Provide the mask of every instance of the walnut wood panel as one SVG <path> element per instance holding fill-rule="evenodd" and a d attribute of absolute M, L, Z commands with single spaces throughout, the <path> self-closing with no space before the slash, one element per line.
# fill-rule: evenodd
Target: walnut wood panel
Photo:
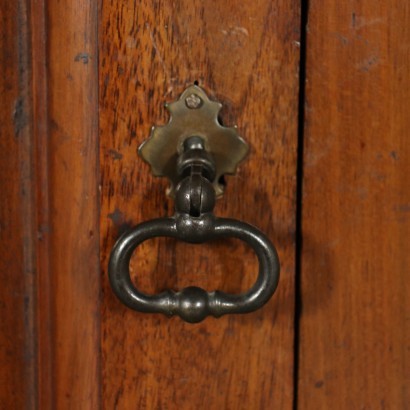
<path fill-rule="evenodd" d="M 98 229 L 97 66 L 96 44 L 97 12 L 96 6 L 73 1 L 53 2 L 20 0 L 15 2 L 5 2 L 2 8 L 0 104 L 1 125 L 0 220 L 0 269 L 4 273 L 0 290 L 1 328 L 0 333 L 0 407 L 6 409 L 99 408 L 99 233 Z"/>
<path fill-rule="evenodd" d="M 410 328 L 409 324 L 410 208 L 409 176 L 410 172 L 409 115 L 410 81 L 410 4 L 404 0 L 383 1 L 337 2 L 325 0 L 311 0 L 307 38 L 307 73 L 303 200 L 302 307 L 300 338 L 299 409 L 406 409 L 410 404 L 409 357 Z"/>
<path fill-rule="evenodd" d="M 100 113 L 100 158 L 102 178 L 101 239 L 101 256 L 103 276 L 102 328 L 103 382 L 103 405 L 108 409 L 272 408 L 291 409 L 293 397 L 293 356 L 295 204 L 299 38 L 299 3 L 286 1 L 196 1 L 119 1 L 102 2 L 99 43 Z M 136 156 L 137 147 L 149 134 L 151 125 L 164 123 L 169 119 L 162 103 L 176 99 L 184 88 L 196 81 L 214 98 L 224 102 L 223 120 L 226 125 L 236 124 L 251 147 L 249 159 L 241 166 L 238 175 L 227 180 L 226 196 L 217 203 L 217 214 L 245 220 L 258 226 L 269 235 L 277 246 L 282 263 L 282 276 L 277 294 L 261 311 L 248 315 L 209 319 L 198 325 L 187 324 L 176 318 L 170 319 L 157 315 L 146 315 L 130 311 L 116 299 L 108 283 L 106 268 L 110 251 L 119 233 L 131 225 L 156 217 L 172 214 L 172 202 L 165 197 L 166 181 L 151 178 L 149 167 Z M 193 284 L 207 288 L 238 292 L 250 286 L 256 278 L 257 263 L 250 250 L 235 240 L 196 246 L 160 239 L 147 242 L 137 250 L 131 264 L 133 278 L 142 291 L 155 292 L 168 288 L 178 289 Z"/>
<path fill-rule="evenodd" d="M 99 409 L 100 374 L 99 346 L 100 334 L 99 326 L 100 295 L 98 197 L 98 132 L 97 25 L 97 3 L 80 0 L 51 1 L 46 2 L 48 14 L 48 41 L 49 151 L 50 233 L 50 262 L 52 297 L 53 367 L 52 365 L 54 399 L 51 408 L 66 409 Z"/>
<path fill-rule="evenodd" d="M 33 185 L 30 177 L 33 165 L 33 153 L 31 143 L 31 71 L 29 63 L 30 35 L 28 24 L 27 4 L 23 1 L 3 2 L 1 13 L 0 38 L 0 66 L 1 70 L 0 83 L 0 218 L 0 271 L 2 275 L 0 290 L 0 409 L 19 409 L 33 405 L 36 396 L 35 337 L 35 329 L 33 317 L 35 306 L 35 269 L 33 231 L 34 233 Z"/>

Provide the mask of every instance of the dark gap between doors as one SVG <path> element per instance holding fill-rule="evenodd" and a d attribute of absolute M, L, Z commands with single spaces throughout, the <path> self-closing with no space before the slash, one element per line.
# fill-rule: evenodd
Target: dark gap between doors
<path fill-rule="evenodd" d="M 301 278 L 302 252 L 303 241 L 302 234 L 302 210 L 303 202 L 302 198 L 303 190 L 303 168 L 304 146 L 305 100 L 306 70 L 306 44 L 308 17 L 309 0 L 301 0 L 301 7 L 300 32 L 300 51 L 299 74 L 298 133 L 297 158 L 297 168 L 296 173 L 297 177 L 296 196 L 296 225 L 295 234 L 296 238 L 295 253 L 295 305 L 294 328 L 294 392 L 293 409 L 297 410 L 298 406 L 298 389 L 299 367 L 300 318 L 302 311 Z"/>

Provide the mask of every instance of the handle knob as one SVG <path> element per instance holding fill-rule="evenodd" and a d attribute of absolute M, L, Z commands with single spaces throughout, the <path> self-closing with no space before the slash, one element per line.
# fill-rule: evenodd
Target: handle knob
<path fill-rule="evenodd" d="M 151 164 L 154 174 L 168 176 L 172 183 L 169 193 L 175 198 L 175 214 L 171 217 L 156 219 L 139 224 L 132 230 L 123 234 L 116 242 L 111 253 L 108 270 L 110 282 L 115 294 L 126 306 L 137 311 L 147 313 L 162 313 L 169 316 L 178 315 L 185 321 L 193 323 L 200 322 L 207 316 L 219 317 L 225 314 L 246 313 L 256 310 L 265 304 L 271 297 L 277 288 L 279 277 L 279 262 L 277 253 L 271 242 L 261 231 L 249 224 L 233 219 L 215 217 L 213 213 L 216 197 L 224 192 L 218 181 L 222 174 L 234 172 L 239 161 L 247 154 L 247 145 L 236 133 L 236 129 L 223 127 L 215 119 L 221 105 L 209 100 L 203 90 L 196 86 L 191 86 L 183 93 L 180 99 L 169 106 L 177 119 L 173 118 L 167 126 L 154 128 L 150 139 L 141 146 L 139 151 L 145 160 Z M 148 295 L 139 291 L 132 283 L 129 270 L 130 259 L 137 246 L 146 240 L 155 237 L 172 237 L 186 242 L 199 244 L 222 237 L 232 237 L 242 240 L 251 246 L 257 255 L 259 263 L 259 273 L 256 282 L 247 292 L 240 294 L 229 294 L 219 291 L 208 292 L 198 287 L 189 287 L 177 292 L 170 290 L 154 295 Z M 181 135 L 173 141 L 175 123 L 180 134 L 179 117 L 190 115 L 184 111 L 193 109 L 203 112 L 194 121 L 184 120 L 194 129 L 185 128 L 180 146 Z M 209 123 L 210 117 L 213 123 L 207 129 L 202 123 Z M 162 155 L 158 155 L 158 144 L 161 149 Z M 221 151 L 221 147 L 232 149 L 227 151 Z M 224 162 L 223 157 L 230 158 Z M 214 109 L 216 103 L 219 109 Z"/>

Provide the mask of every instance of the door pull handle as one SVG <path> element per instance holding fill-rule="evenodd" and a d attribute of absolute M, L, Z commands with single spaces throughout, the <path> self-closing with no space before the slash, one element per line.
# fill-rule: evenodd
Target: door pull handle
<path fill-rule="evenodd" d="M 153 127 L 150 138 L 139 147 L 139 155 L 150 164 L 154 175 L 168 177 L 171 183 L 168 194 L 175 199 L 175 214 L 171 217 L 159 218 L 141 223 L 119 238 L 112 249 L 109 262 L 109 278 L 112 289 L 121 302 L 130 308 L 143 313 L 160 313 L 170 316 L 177 315 L 187 322 L 196 323 L 210 315 L 217 317 L 227 314 L 249 313 L 263 306 L 273 295 L 278 285 L 280 268 L 278 256 L 275 248 L 266 235 L 252 225 L 233 219 L 215 217 L 213 213 L 216 198 L 223 194 L 223 187 L 220 183 L 221 177 L 226 174 L 234 174 L 239 162 L 243 160 L 248 151 L 248 145 L 237 133 L 237 129 L 222 126 L 218 119 L 218 114 L 222 106 L 219 102 L 211 101 L 200 87 L 194 85 L 187 88 L 178 100 L 166 106 L 172 116 L 166 126 Z M 219 291 L 208 292 L 198 287 L 188 287 L 177 292 L 169 290 L 153 295 L 146 294 L 138 290 L 131 281 L 129 269 L 130 259 L 136 247 L 146 240 L 156 237 L 172 237 L 186 242 L 200 244 L 214 239 L 232 237 L 242 240 L 252 247 L 257 256 L 259 264 L 259 272 L 255 284 L 246 292 L 239 294 L 230 294 Z"/>

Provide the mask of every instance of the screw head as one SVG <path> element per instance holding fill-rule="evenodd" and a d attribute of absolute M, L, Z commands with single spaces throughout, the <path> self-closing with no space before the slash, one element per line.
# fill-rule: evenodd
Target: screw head
<path fill-rule="evenodd" d="M 190 94 L 185 100 L 186 106 L 191 109 L 196 109 L 200 108 L 203 102 L 201 98 L 197 95 L 193 93 L 194 94 Z"/>

